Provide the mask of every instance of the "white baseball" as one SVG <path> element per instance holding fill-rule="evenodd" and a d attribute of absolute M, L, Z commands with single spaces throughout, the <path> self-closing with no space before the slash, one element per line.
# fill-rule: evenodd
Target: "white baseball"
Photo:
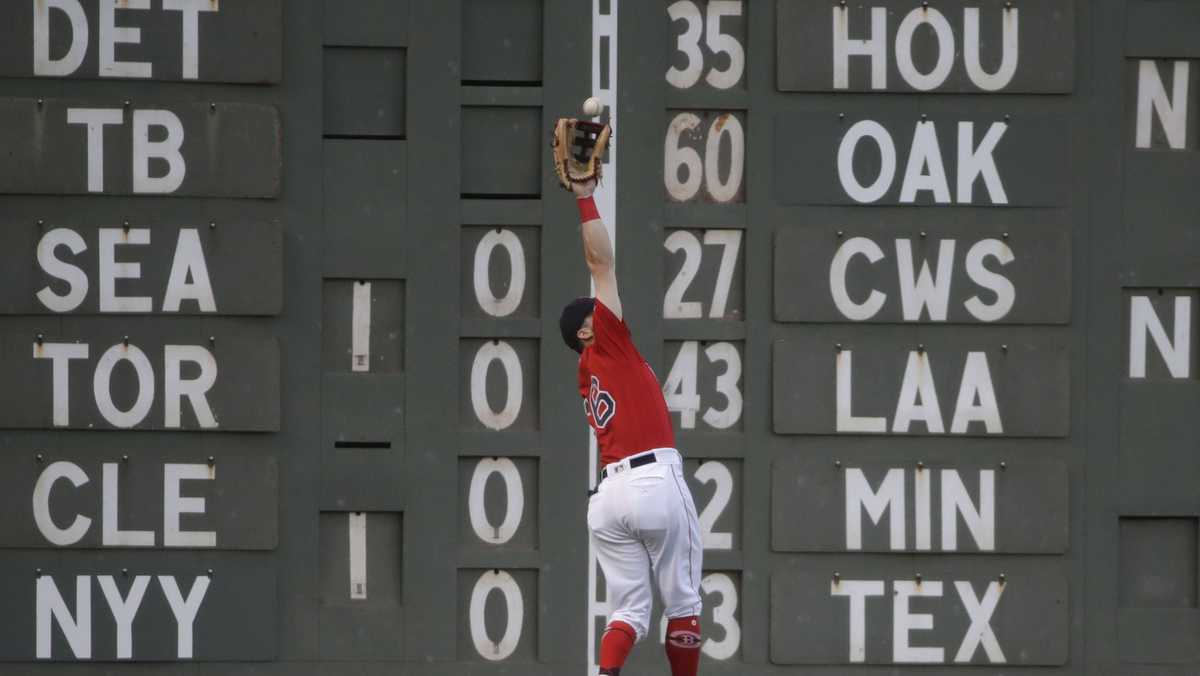
<path fill-rule="evenodd" d="M 588 97 L 583 103 L 582 108 L 582 112 L 589 117 L 594 117 L 600 115 L 602 108 L 601 104 L 598 98 L 594 97 Z"/>

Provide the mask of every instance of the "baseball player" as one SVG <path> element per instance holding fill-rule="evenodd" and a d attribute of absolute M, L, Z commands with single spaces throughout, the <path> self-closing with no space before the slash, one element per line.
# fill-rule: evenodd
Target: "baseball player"
<path fill-rule="evenodd" d="M 596 433 L 602 467 L 598 486 L 589 499 L 587 521 L 596 554 L 605 577 L 612 611 L 600 645 L 600 674 L 618 675 L 633 645 L 649 632 L 652 597 L 651 576 L 657 583 L 668 620 L 665 651 L 673 676 L 696 676 L 701 646 L 700 612 L 702 603 L 699 591 L 703 551 L 696 509 L 682 472 L 681 455 L 674 447 L 674 434 L 661 387 L 653 371 L 636 349 L 622 315 L 611 242 L 591 195 L 596 181 L 570 184 L 579 205 L 584 253 L 596 292 L 595 298 L 578 298 L 565 306 L 559 322 L 566 345 L 579 353 L 578 383 L 588 421 Z"/>

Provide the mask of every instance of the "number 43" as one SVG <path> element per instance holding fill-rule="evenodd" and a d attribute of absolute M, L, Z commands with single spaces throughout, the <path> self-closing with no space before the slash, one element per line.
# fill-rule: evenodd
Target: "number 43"
<path fill-rule="evenodd" d="M 710 363 L 723 362 L 726 366 L 725 371 L 716 377 L 715 392 L 726 399 L 726 405 L 722 410 L 709 405 L 701 417 L 707 425 L 716 429 L 728 429 L 738 422 L 742 414 L 743 400 L 739 385 L 742 372 L 742 358 L 736 346 L 728 342 L 717 342 L 707 347 L 704 352 Z M 680 424 L 683 429 L 693 429 L 696 424 L 696 415 L 702 407 L 702 401 L 697 389 L 699 341 L 683 342 L 664 384 L 663 391 L 668 410 L 680 412 Z"/>

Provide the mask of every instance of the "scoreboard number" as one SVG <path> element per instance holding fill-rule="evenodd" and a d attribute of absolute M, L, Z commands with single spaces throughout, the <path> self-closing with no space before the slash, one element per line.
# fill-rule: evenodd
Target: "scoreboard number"
<path fill-rule="evenodd" d="M 524 601 L 521 589 L 517 582 L 507 571 L 497 570 L 487 570 L 479 577 L 472 591 L 469 608 L 469 623 L 472 642 L 477 653 L 487 661 L 504 661 L 513 654 L 520 642 L 524 620 Z M 488 596 L 493 592 L 498 592 L 502 595 L 507 612 L 505 627 L 500 639 L 496 642 L 488 634 L 485 621 L 485 608 Z"/>
<path fill-rule="evenodd" d="M 502 545 L 508 543 L 517 531 L 523 518 L 524 508 L 524 490 L 522 480 L 517 467 L 510 458 L 484 458 L 478 462 L 472 476 L 468 497 L 468 508 L 472 529 L 483 542 L 494 545 Z M 503 520 L 498 526 L 493 525 L 487 515 L 485 507 L 485 492 L 488 481 L 492 476 L 497 474 L 502 478 L 505 489 L 505 511 Z"/>
<path fill-rule="evenodd" d="M 669 286 L 664 297 L 663 314 L 664 319 L 697 319 L 705 317 L 701 301 L 685 301 L 684 296 L 695 280 L 700 269 L 703 256 L 703 245 L 723 247 L 712 298 L 709 307 L 708 318 L 721 319 L 725 317 L 735 270 L 739 259 L 742 235 L 741 230 L 727 229 L 704 230 L 703 241 L 695 234 L 687 230 L 675 230 L 665 239 L 664 248 L 672 254 L 684 252 L 683 264 Z"/>
<path fill-rule="evenodd" d="M 714 483 L 716 489 L 714 495 L 701 512 L 699 516 L 703 548 L 707 550 L 732 550 L 733 535 L 729 532 L 714 532 L 717 520 L 723 515 L 731 500 L 734 481 L 732 473 L 724 463 L 715 461 L 701 463 L 694 474 L 695 478 L 702 483 Z"/>
<path fill-rule="evenodd" d="M 523 401 L 523 378 L 520 360 L 512 345 L 505 341 L 495 340 L 482 344 L 477 351 L 472 365 L 470 377 L 470 390 L 472 407 L 479 421 L 487 428 L 498 431 L 508 428 L 516 421 L 520 413 Z M 487 392 L 487 377 L 492 364 L 498 361 L 504 370 L 507 384 L 504 405 L 499 411 L 494 409 L 488 399 Z"/>
<path fill-rule="evenodd" d="M 666 81 L 678 89 L 689 89 L 698 83 L 705 68 L 705 57 L 700 45 L 702 33 L 706 45 L 713 54 L 712 61 L 720 54 L 728 54 L 730 64 L 723 70 L 710 63 L 705 79 L 708 84 L 717 89 L 728 89 L 735 86 L 742 78 L 745 68 L 745 49 L 735 36 L 721 31 L 721 18 L 743 16 L 743 3 L 739 0 L 709 0 L 705 15 L 693 0 L 677 0 L 666 9 L 672 22 L 686 21 L 686 30 L 676 38 L 676 50 L 686 56 L 687 66 L 681 69 L 673 65 L 666 73 Z"/>
<path fill-rule="evenodd" d="M 705 348 L 704 352 L 709 364 L 724 363 L 725 369 L 715 377 L 715 394 L 725 398 L 726 406 L 720 409 L 710 405 L 704 411 L 702 419 L 707 426 L 716 429 L 728 429 L 740 421 L 743 405 L 740 383 L 742 372 L 742 361 L 740 353 L 736 346 L 728 342 L 717 342 Z M 683 341 L 662 389 L 669 411 L 680 413 L 680 424 L 683 429 L 694 429 L 696 425 L 696 416 L 703 404 L 698 389 L 699 341 Z"/>
<path fill-rule="evenodd" d="M 669 199 L 680 202 L 692 201 L 698 197 L 702 186 L 705 190 L 704 200 L 719 203 L 740 202 L 744 200 L 743 183 L 745 156 L 745 133 L 742 121 L 732 112 L 714 112 L 701 113 L 712 120 L 703 132 L 702 115 L 692 112 L 682 112 L 675 115 L 667 129 L 664 147 L 664 180 Z M 722 168 L 721 151 L 723 146 L 728 148 L 728 164 Z M 703 157 L 698 149 L 688 143 L 703 147 Z"/>
<path fill-rule="evenodd" d="M 526 260 L 523 246 L 517 235 L 508 229 L 498 229 L 489 232 L 483 236 L 475 250 L 473 270 L 473 283 L 476 299 L 480 307 L 490 316 L 500 318 L 512 315 L 520 305 L 524 295 L 526 280 Z M 506 250 L 510 263 L 510 272 L 508 288 L 500 297 L 493 290 L 489 274 L 492 259 L 498 247 Z"/>

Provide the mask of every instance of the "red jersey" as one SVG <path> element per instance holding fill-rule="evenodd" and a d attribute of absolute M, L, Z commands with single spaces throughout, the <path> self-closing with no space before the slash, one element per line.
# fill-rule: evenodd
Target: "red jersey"
<path fill-rule="evenodd" d="M 579 361 L 578 382 L 589 422 L 595 431 L 600 451 L 601 463 L 606 465 L 647 450 L 674 447 L 674 436 L 670 418 L 658 379 L 633 344 L 627 325 L 596 299 L 593 316 L 594 343 L 584 350 Z"/>

